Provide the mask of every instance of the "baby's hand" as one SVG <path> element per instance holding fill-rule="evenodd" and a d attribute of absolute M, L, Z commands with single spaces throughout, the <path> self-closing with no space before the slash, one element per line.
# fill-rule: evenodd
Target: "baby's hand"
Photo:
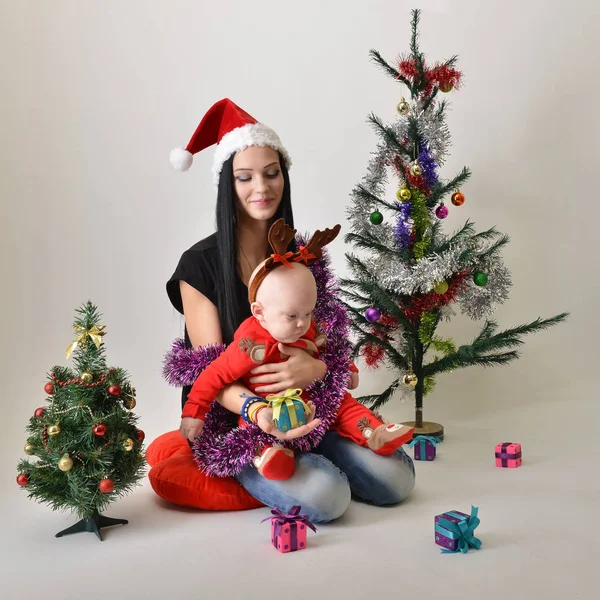
<path fill-rule="evenodd" d="M 200 434 L 204 425 L 204 421 L 201 419 L 187 417 L 182 418 L 179 430 L 182 436 L 190 441 L 194 441 L 196 437 Z"/>
<path fill-rule="evenodd" d="M 348 389 L 352 390 L 357 388 L 359 384 L 359 374 L 356 372 L 351 372 L 349 378 Z"/>

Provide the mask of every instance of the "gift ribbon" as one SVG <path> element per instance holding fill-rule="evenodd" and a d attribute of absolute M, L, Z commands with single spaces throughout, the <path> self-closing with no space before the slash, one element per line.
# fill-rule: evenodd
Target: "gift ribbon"
<path fill-rule="evenodd" d="M 307 404 L 302 399 L 300 396 L 302 389 L 298 388 L 295 389 L 289 388 L 284 393 L 279 395 L 275 394 L 270 394 L 265 398 L 273 410 L 273 420 L 279 420 L 283 405 L 287 406 L 290 419 L 291 428 L 295 428 L 298 426 L 298 422 L 296 414 L 296 408 L 294 405 L 294 401 L 300 402 L 304 408 L 305 414 L 309 414 L 310 410 Z"/>
<path fill-rule="evenodd" d="M 296 541 L 295 537 L 297 534 L 297 530 L 292 526 L 302 523 L 315 532 L 317 531 L 316 527 L 311 523 L 306 514 L 300 514 L 301 505 L 296 505 L 291 508 L 289 513 L 283 513 L 279 508 L 273 508 L 271 512 L 273 516 L 267 517 L 260 522 L 262 523 L 270 519 L 274 524 L 274 533 L 275 537 L 280 536 L 282 527 L 286 524 L 289 524 L 291 528 L 292 538 L 291 540 L 293 548 Z"/>
<path fill-rule="evenodd" d="M 471 516 L 466 517 L 457 513 L 450 512 L 445 514 L 463 519 L 457 523 L 441 518 L 435 527 L 435 531 L 451 539 L 458 541 L 457 548 L 453 550 L 442 549 L 442 553 L 451 553 L 458 552 L 467 553 L 470 546 L 478 550 L 483 543 L 473 535 L 474 531 L 480 523 L 478 516 L 478 507 L 471 506 Z"/>
<path fill-rule="evenodd" d="M 106 325 L 98 326 L 94 326 L 89 329 L 85 329 L 81 326 L 75 325 L 74 328 L 76 333 L 79 333 L 78 337 L 68 346 L 66 353 L 67 360 L 79 344 L 85 347 L 88 337 L 92 340 L 98 349 L 100 349 L 102 338 L 105 334 L 104 329 Z"/>
<path fill-rule="evenodd" d="M 417 435 L 408 445 L 409 448 L 413 448 L 413 446 L 422 441 L 428 441 L 433 444 L 434 447 L 436 447 L 437 443 L 442 443 L 442 440 L 438 437 L 422 435 Z"/>
<path fill-rule="evenodd" d="M 522 457 L 522 453 L 521 452 L 513 453 L 514 454 L 500 452 L 500 453 L 496 452 L 495 455 L 496 458 L 505 459 L 509 460 L 514 459 L 520 458 Z"/>

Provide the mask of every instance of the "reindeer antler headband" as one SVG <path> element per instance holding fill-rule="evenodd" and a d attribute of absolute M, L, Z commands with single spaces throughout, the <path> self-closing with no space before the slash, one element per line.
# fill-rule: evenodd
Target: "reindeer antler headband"
<path fill-rule="evenodd" d="M 292 268 L 292 262 L 302 262 L 307 266 L 322 257 L 322 248 L 328 244 L 336 238 L 341 228 L 340 224 L 335 225 L 332 229 L 319 230 L 315 231 L 306 246 L 301 246 L 297 252 L 286 251 L 288 246 L 295 236 L 296 230 L 291 228 L 282 219 L 278 219 L 270 228 L 268 234 L 269 244 L 274 251 L 255 274 L 249 285 L 248 299 L 250 303 L 255 301 L 258 288 L 269 272 L 280 266 Z"/>

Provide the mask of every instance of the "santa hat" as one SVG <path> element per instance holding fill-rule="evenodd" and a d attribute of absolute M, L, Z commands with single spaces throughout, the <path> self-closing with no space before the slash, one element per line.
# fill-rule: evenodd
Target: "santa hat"
<path fill-rule="evenodd" d="M 171 151 L 170 160 L 173 167 L 179 171 L 186 171 L 191 167 L 193 160 L 193 155 L 212 145 L 217 144 L 213 165 L 213 179 L 217 187 L 223 165 L 233 154 L 251 146 L 268 146 L 281 153 L 288 169 L 291 165 L 291 159 L 277 134 L 270 128 L 259 122 L 229 99 L 225 98 L 215 103 L 205 114 L 185 149 L 177 148 Z"/>

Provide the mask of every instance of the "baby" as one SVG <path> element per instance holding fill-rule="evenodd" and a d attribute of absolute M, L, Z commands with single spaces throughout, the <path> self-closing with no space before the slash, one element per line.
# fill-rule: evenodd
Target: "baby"
<path fill-rule="evenodd" d="M 252 316 L 245 320 L 236 331 L 233 343 L 199 375 L 193 386 L 183 410 L 181 431 L 199 429 L 212 401 L 225 386 L 239 380 L 254 393 L 255 384 L 250 383 L 250 371 L 258 364 L 283 362 L 289 357 L 279 352 L 279 343 L 304 349 L 314 356 L 318 356 L 319 348 L 326 343 L 326 338 L 311 317 L 317 300 L 316 281 L 307 265 L 321 257 L 321 249 L 338 235 L 340 226 L 316 232 L 306 246 L 295 253 L 285 251 L 296 233 L 280 219 L 269 230 L 269 241 L 275 253 L 258 266 L 252 275 L 249 284 L 249 298 Z M 347 393 L 339 408 L 333 430 L 380 455 L 389 455 L 411 439 L 414 429 L 396 424 L 386 425 L 371 411 Z M 266 479 L 279 480 L 290 478 L 294 471 L 294 450 L 274 444 L 258 449 L 253 463 Z M 257 423 L 259 413 L 270 405 L 265 399 L 259 396 L 246 397 L 238 424 L 244 426 Z M 307 393 L 301 395 L 307 410 L 307 423 L 314 418 L 315 408 Z M 357 368 L 351 365 L 350 388 L 358 385 Z"/>

